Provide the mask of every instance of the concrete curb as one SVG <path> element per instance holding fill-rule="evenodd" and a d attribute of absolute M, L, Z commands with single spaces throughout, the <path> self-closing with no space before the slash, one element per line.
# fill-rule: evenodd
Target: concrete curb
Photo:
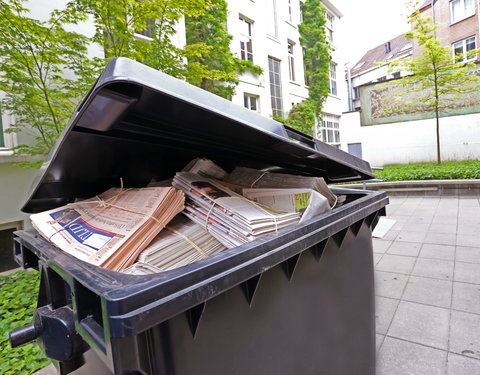
<path fill-rule="evenodd" d="M 366 190 L 381 190 L 386 192 L 390 195 L 415 196 L 457 196 L 480 197 L 480 179 L 473 180 L 426 180 L 406 181 L 378 182 L 366 183 Z M 350 184 L 346 185 L 339 185 L 340 188 L 346 188 L 363 189 L 363 184 Z"/>

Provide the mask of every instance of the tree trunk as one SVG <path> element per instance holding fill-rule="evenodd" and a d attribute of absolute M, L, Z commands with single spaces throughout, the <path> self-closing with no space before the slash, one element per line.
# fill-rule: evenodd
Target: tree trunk
<path fill-rule="evenodd" d="M 437 155 L 437 163 L 440 164 L 441 162 L 440 143 L 440 138 L 439 119 L 439 114 L 437 109 L 436 114 L 436 137 Z"/>

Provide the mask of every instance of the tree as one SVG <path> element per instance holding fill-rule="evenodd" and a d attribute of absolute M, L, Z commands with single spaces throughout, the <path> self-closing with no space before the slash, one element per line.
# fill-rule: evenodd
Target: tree
<path fill-rule="evenodd" d="M 2 110 L 15 115 L 15 122 L 8 131 L 16 133 L 27 132 L 33 139 L 32 144 L 19 146 L 14 149 L 16 154 L 29 155 L 37 158 L 46 155 L 65 126 L 75 107 L 96 78 L 95 62 L 87 59 L 87 38 L 74 32 L 65 31 L 64 25 L 75 21 L 71 11 L 54 11 L 47 23 L 28 18 L 28 10 L 23 7 L 23 0 L 0 1 L 0 56 L 0 91 L 4 92 L 2 103 Z M 41 161 L 20 163 L 25 167 L 38 167 Z"/>
<path fill-rule="evenodd" d="M 405 88 L 403 92 L 416 92 L 415 99 L 409 102 L 405 100 L 402 104 L 403 108 L 408 109 L 416 108 L 434 112 L 436 124 L 436 149 L 437 163 L 441 163 L 440 131 L 439 122 L 440 115 L 454 103 L 462 98 L 466 93 L 476 91 L 479 86 L 480 80 L 477 74 L 475 64 L 470 58 L 476 54 L 476 50 L 470 51 L 469 56 L 459 55 L 452 58 L 451 46 L 442 46 L 440 40 L 435 36 L 438 25 L 434 23 L 431 17 L 423 17 L 420 12 L 414 11 L 409 17 L 409 22 L 412 26 L 412 31 L 405 34 L 407 39 L 416 40 L 422 52 L 420 57 L 415 58 L 398 60 L 390 63 L 390 69 L 395 71 L 402 70 L 412 73 L 395 81 L 395 85 Z"/>
<path fill-rule="evenodd" d="M 300 38 L 300 42 L 304 50 L 304 59 L 309 89 L 309 96 L 305 103 L 298 104 L 292 108 L 286 121 L 286 124 L 312 135 L 315 124 L 321 116 L 321 110 L 330 90 L 330 76 L 331 54 L 332 48 L 328 40 L 325 28 L 326 22 L 325 9 L 322 5 L 320 0 L 306 0 L 301 6 L 303 18 L 302 22 L 299 26 Z M 298 119 L 303 119 L 309 122 L 302 126 Z"/>
<path fill-rule="evenodd" d="M 202 15 L 195 17 L 185 17 L 187 45 L 185 51 L 188 58 L 186 80 L 191 83 L 220 96 L 229 99 L 233 96 L 238 80 L 238 74 L 250 70 L 256 74 L 262 74 L 262 69 L 250 61 L 241 59 L 233 55 L 230 49 L 230 43 L 232 36 L 227 33 L 226 25 L 227 19 L 227 0 L 212 0 L 210 8 Z"/>
<path fill-rule="evenodd" d="M 197 17 L 204 14 L 210 6 L 210 0 L 142 0 L 72 0 L 72 4 L 78 13 L 91 15 L 95 24 L 96 32 L 92 40 L 104 47 L 106 62 L 114 57 L 128 57 L 183 80 L 186 76 L 187 72 L 185 64 L 186 52 L 183 48 L 175 46 L 172 40 L 183 17 Z M 141 33 L 145 37 L 138 37 Z"/>

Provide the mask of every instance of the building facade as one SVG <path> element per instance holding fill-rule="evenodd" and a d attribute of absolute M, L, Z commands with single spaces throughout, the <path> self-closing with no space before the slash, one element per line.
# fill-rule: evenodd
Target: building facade
<path fill-rule="evenodd" d="M 233 53 L 262 67 L 264 73 L 258 76 L 248 72 L 242 74 L 232 101 L 237 104 L 268 117 L 276 116 L 285 117 L 293 105 L 309 97 L 303 61 L 303 50 L 299 40 L 298 26 L 301 22 L 301 0 L 270 0 L 266 1 L 252 0 L 239 1 L 229 0 L 228 5 L 229 13 L 227 23 L 228 33 L 232 35 L 231 48 Z M 20 144 L 29 144 L 29 134 L 10 134 L 5 132 L 15 120 L 12 116 L 0 112 L 0 270 L 11 268 L 11 236 L 13 231 L 30 226 L 28 216 L 20 212 L 27 196 L 27 191 L 37 171 L 17 168 L 14 163 L 24 160 L 12 156 L 12 148 Z M 316 136 L 338 147 L 340 143 L 339 124 L 343 107 L 339 96 L 340 88 L 344 83 L 340 78 L 338 67 L 343 66 L 334 52 L 330 75 L 330 94 L 324 106 L 322 119 L 315 131 Z M 28 2 L 31 17 L 46 21 L 51 11 L 65 7 L 66 0 L 40 0 Z M 335 43 L 335 29 L 342 15 L 330 0 L 323 0 L 327 18 L 327 34 L 333 46 L 338 49 Z M 88 36 L 94 35 L 95 27 L 92 22 L 87 21 L 77 25 L 71 25 L 71 30 Z M 183 47 L 186 42 L 184 22 L 180 21 L 173 42 L 176 46 Z M 103 48 L 98 45 L 92 45 L 89 52 L 92 57 L 103 56 Z M 143 34 L 137 38 L 146 38 Z"/>
<path fill-rule="evenodd" d="M 391 164 L 436 161 L 435 121 L 431 120 L 434 114 L 420 111 L 416 113 L 403 112 L 382 114 L 382 103 L 391 104 L 409 96 L 396 91 L 393 80 L 409 72 L 396 72 L 397 77 L 383 67 L 374 64 L 375 61 L 386 63 L 391 59 L 421 56 L 421 50 L 415 42 L 405 40 L 404 36 L 400 36 L 367 52 L 361 60 L 347 74 L 347 80 L 351 85 L 351 98 L 349 112 L 342 116 L 341 130 L 344 135 L 341 148 L 364 158 L 372 164 L 378 166 Z M 451 48 L 452 61 L 478 61 L 478 56 L 468 52 L 477 49 L 479 31 L 478 2 L 473 0 L 427 0 L 418 7 L 423 16 L 432 18 L 438 26 L 436 34 L 442 45 Z M 477 95 L 470 95 L 451 106 L 440 120 L 440 135 L 442 160 L 475 160 L 480 158 L 480 105 Z M 378 85 L 379 81 L 392 79 L 388 89 Z M 415 100 L 412 95 L 408 100 Z"/>

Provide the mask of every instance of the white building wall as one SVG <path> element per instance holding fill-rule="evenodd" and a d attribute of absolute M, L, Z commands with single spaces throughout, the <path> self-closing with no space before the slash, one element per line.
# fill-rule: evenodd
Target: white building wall
<path fill-rule="evenodd" d="M 373 166 L 380 166 L 396 164 L 436 162 L 436 140 L 435 119 L 431 119 L 379 125 L 365 126 L 360 126 L 360 112 L 352 112 L 344 114 L 340 125 L 342 136 L 341 149 L 348 151 L 348 144 L 361 143 L 363 156 Z M 440 119 L 441 161 L 456 160 L 478 160 L 480 156 L 480 113 L 467 115 L 446 117 Z"/>

